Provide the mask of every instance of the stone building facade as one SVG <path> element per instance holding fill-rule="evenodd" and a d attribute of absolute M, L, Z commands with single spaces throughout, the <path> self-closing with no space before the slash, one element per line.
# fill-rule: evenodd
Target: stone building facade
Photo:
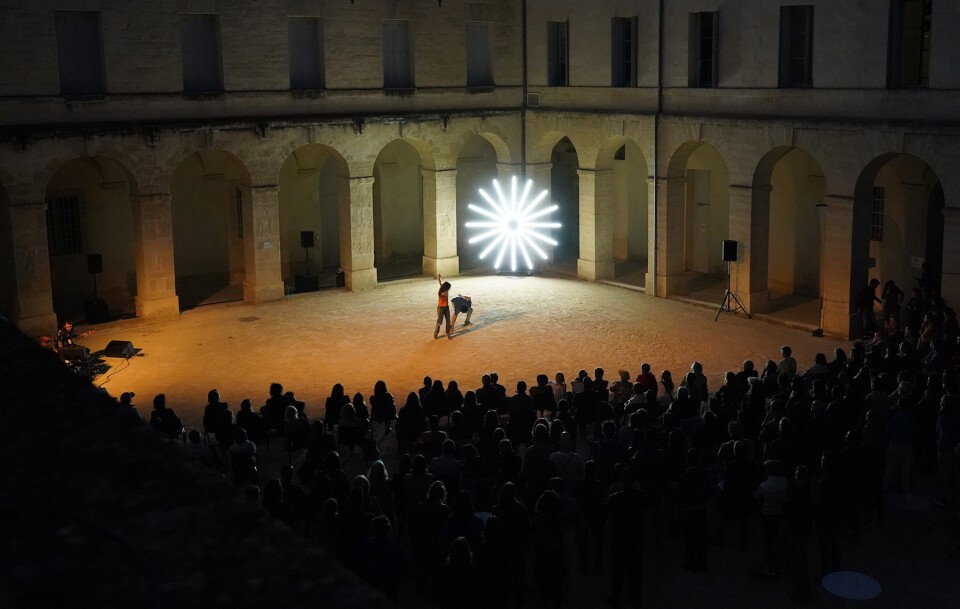
<path fill-rule="evenodd" d="M 548 189 L 560 223 L 548 261 L 589 280 L 616 279 L 624 268 L 640 269 L 648 296 L 684 295 L 705 280 L 731 281 L 749 311 L 766 312 L 784 295 L 823 300 L 823 327 L 832 334 L 855 335 L 852 299 L 871 276 L 911 288 L 923 261 L 929 262 L 948 302 L 960 302 L 960 123 L 960 43 L 949 34 L 960 24 L 960 4 L 938 0 L 790 0 L 608 0 L 586 4 L 577 0 L 263 0 L 257 2 L 44 0 L 28 3 L 0 0 L 0 311 L 30 334 L 49 334 L 62 317 L 76 316 L 95 290 L 116 310 L 143 317 L 176 315 L 208 285 L 220 285 L 250 304 L 284 298 L 298 272 L 342 268 L 347 289 L 368 289 L 408 268 L 451 276 L 481 264 L 463 226 L 478 187 L 519 174 Z M 737 260 L 727 265 L 720 253 L 723 240 L 737 240 Z M 90 278 L 86 254 L 102 256 L 103 272 Z M 312 248 L 302 248 L 301 231 L 313 231 Z"/>

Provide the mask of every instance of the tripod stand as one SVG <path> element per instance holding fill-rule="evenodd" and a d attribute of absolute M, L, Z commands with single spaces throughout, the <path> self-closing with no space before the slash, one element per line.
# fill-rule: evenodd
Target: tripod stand
<path fill-rule="evenodd" d="M 746 309 L 738 297 L 731 289 L 730 262 L 727 262 L 728 268 L 727 287 L 716 316 L 715 321 L 719 319 L 720 314 L 725 312 L 732 313 L 738 310 L 742 310 L 747 317 L 752 319 L 751 315 Z"/>

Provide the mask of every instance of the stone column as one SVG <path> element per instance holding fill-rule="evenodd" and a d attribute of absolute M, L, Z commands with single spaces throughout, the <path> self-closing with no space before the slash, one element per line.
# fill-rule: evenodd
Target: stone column
<path fill-rule="evenodd" d="M 655 274 L 658 246 L 656 236 L 657 224 L 656 204 L 658 192 L 657 183 L 656 179 L 652 176 L 647 176 L 648 197 L 647 214 L 648 232 L 647 247 L 648 253 L 647 257 L 648 265 L 644 280 L 645 290 L 647 295 L 653 297 L 657 296 Z M 664 195 L 665 191 L 661 191 L 660 194 Z"/>
<path fill-rule="evenodd" d="M 358 291 L 371 289 L 377 286 L 377 273 L 374 262 L 373 176 L 349 177 L 349 197 L 342 198 L 343 206 L 340 210 L 340 265 L 345 274 L 346 286 L 349 290 Z"/>
<path fill-rule="evenodd" d="M 171 195 L 167 192 L 141 195 L 134 198 L 134 222 L 136 257 L 137 293 L 135 300 L 137 317 L 156 317 L 175 316 L 179 314 L 179 301 L 176 290 L 171 202 Z"/>
<path fill-rule="evenodd" d="M 738 241 L 738 260 L 731 265 L 731 272 L 737 280 L 737 294 L 749 313 L 762 313 L 770 310 L 770 297 L 768 287 L 769 223 L 771 186 L 767 185 L 753 187 L 730 184 L 729 189 L 730 239 Z"/>
<path fill-rule="evenodd" d="M 439 273 L 451 277 L 459 274 L 459 258 L 457 254 L 457 242 L 456 169 L 435 170 L 421 169 L 424 217 L 424 244 L 423 271 L 425 275 L 435 276 Z"/>
<path fill-rule="evenodd" d="M 685 230 L 686 176 L 659 178 L 660 200 L 656 226 L 658 241 L 657 261 L 656 294 L 662 297 L 685 294 L 687 290 L 684 276 L 685 266 Z"/>
<path fill-rule="evenodd" d="M 46 218 L 47 203 L 24 204 L 9 206 L 12 243 L 14 252 L 15 286 L 16 292 L 14 300 L 16 309 L 13 321 L 24 332 L 32 336 L 51 335 L 57 331 L 57 318 L 53 310 L 53 306 Z"/>
<path fill-rule="evenodd" d="M 281 277 L 281 265 L 278 186 L 272 184 L 243 188 L 244 260 L 244 301 L 253 304 L 282 299 L 284 295 L 284 287 Z"/>
<path fill-rule="evenodd" d="M 850 337 L 857 322 L 851 308 L 852 292 L 860 286 L 851 286 L 852 258 L 853 253 L 852 240 L 854 232 L 854 200 L 852 196 L 828 195 L 823 199 L 827 206 L 825 225 L 823 230 L 824 240 L 821 261 L 821 279 L 823 288 L 824 310 L 823 328 L 826 333 L 837 336 Z"/>
<path fill-rule="evenodd" d="M 612 225 L 613 219 L 611 193 L 610 194 L 612 170 L 597 171 L 592 169 L 578 169 L 579 182 L 580 250 L 578 261 L 578 277 L 594 281 L 614 277 L 614 263 L 612 253 Z"/>
<path fill-rule="evenodd" d="M 941 275 L 941 294 L 949 306 L 956 308 L 960 300 L 960 206 L 946 206 L 942 209 L 944 230 L 943 247 L 943 255 Z"/>

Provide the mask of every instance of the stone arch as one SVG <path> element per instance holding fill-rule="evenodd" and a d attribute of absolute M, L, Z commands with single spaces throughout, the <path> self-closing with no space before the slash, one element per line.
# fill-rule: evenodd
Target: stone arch
<path fill-rule="evenodd" d="M 803 148 L 792 146 L 778 146 L 767 152 L 759 162 L 753 176 L 750 207 L 749 261 L 750 267 L 749 290 L 753 312 L 796 307 L 806 300 L 819 299 L 822 294 L 823 261 L 821 245 L 824 237 L 822 233 L 825 214 L 826 178 L 819 162 Z M 812 307 L 814 317 L 804 320 L 818 324 L 818 307 Z"/>
<path fill-rule="evenodd" d="M 721 242 L 729 238 L 730 228 L 729 199 L 729 173 L 725 160 L 714 146 L 704 141 L 696 140 L 682 143 L 668 160 L 666 204 L 661 207 L 658 230 L 663 237 L 658 254 L 658 280 L 657 293 L 667 296 L 697 291 L 726 278 L 727 270 L 721 254 Z"/>
<path fill-rule="evenodd" d="M 349 169 L 343 156 L 333 148 L 314 142 L 294 149 L 284 161 L 278 173 L 279 222 L 281 257 L 281 274 L 288 291 L 312 289 L 312 275 L 318 276 L 318 284 L 327 287 L 336 285 L 336 274 L 340 266 L 341 235 L 350 233 L 350 212 Z M 304 249 L 301 242 L 301 231 L 313 232 L 313 247 Z M 301 275 L 300 285 L 294 280 Z"/>
<path fill-rule="evenodd" d="M 45 198 L 47 206 L 48 246 L 52 295 L 54 311 L 60 319 L 74 318 L 96 323 L 112 318 L 135 315 L 138 280 L 143 283 L 146 279 L 138 276 L 136 260 L 138 251 L 134 218 L 140 192 L 137 181 L 128 167 L 108 157 L 97 155 L 76 157 L 61 164 L 51 175 L 45 187 Z M 88 254 L 98 254 L 102 263 L 102 272 L 91 275 L 88 271 Z M 102 299 L 108 308 L 84 305 L 95 298 Z"/>
<path fill-rule="evenodd" d="M 487 204 L 477 192 L 482 188 L 488 193 L 492 195 L 491 181 L 497 178 L 503 187 L 507 172 L 500 170 L 505 167 L 505 161 L 501 154 L 504 147 L 497 148 L 484 134 L 472 134 L 461 142 L 456 163 L 456 211 L 457 251 L 461 271 L 482 267 L 487 264 L 485 260 L 480 260 L 479 256 L 487 242 L 470 243 L 471 233 L 463 225 L 478 214 L 469 211 L 469 205 L 473 203 L 486 208 Z"/>
<path fill-rule="evenodd" d="M 244 208 L 249 205 L 251 180 L 246 166 L 232 153 L 219 149 L 201 149 L 185 155 L 177 154 L 179 160 L 172 172 L 170 186 L 173 244 L 176 290 L 182 310 L 200 305 L 244 299 L 245 259 L 244 237 L 249 228 L 244 220 Z"/>
<path fill-rule="evenodd" d="M 473 145 L 477 145 L 476 139 L 480 138 L 486 142 L 491 148 L 498 163 L 509 164 L 513 162 L 510 149 L 502 135 L 491 131 L 478 130 L 463 133 L 458 138 L 454 146 L 457 151 L 457 156 L 458 160 L 464 154 L 463 150 L 465 146 Z"/>
<path fill-rule="evenodd" d="M 854 306 L 857 292 L 869 279 L 876 278 L 883 284 L 892 279 L 908 295 L 921 271 L 920 264 L 925 261 L 929 264 L 935 288 L 939 289 L 943 263 L 943 223 L 944 190 L 940 177 L 928 162 L 911 154 L 890 152 L 878 156 L 865 166 L 858 179 L 854 193 L 850 288 L 851 302 Z"/>
<path fill-rule="evenodd" d="M 600 147 L 595 161 L 596 173 L 595 202 L 598 225 L 596 244 L 599 260 L 601 250 L 605 256 L 608 249 L 612 260 L 612 277 L 622 282 L 645 287 L 651 230 L 650 221 L 647 177 L 650 173 L 647 161 L 639 145 L 630 138 L 619 136 L 607 140 Z"/>
<path fill-rule="evenodd" d="M 561 227 L 553 230 L 552 237 L 558 242 L 552 253 L 553 261 L 558 270 L 575 273 L 576 269 L 572 265 L 576 265 L 581 256 L 581 243 L 580 165 L 577 149 L 569 137 L 564 136 L 555 143 L 550 153 L 550 203 L 559 207 L 548 219 L 561 223 Z"/>
<path fill-rule="evenodd" d="M 412 138 L 397 138 L 384 145 L 379 152 L 373 165 L 373 214 L 374 262 L 378 279 L 394 279 L 424 273 L 426 253 L 430 247 L 436 248 L 436 231 L 425 230 L 426 221 L 436 226 L 436 175 L 433 156 L 426 143 Z"/>

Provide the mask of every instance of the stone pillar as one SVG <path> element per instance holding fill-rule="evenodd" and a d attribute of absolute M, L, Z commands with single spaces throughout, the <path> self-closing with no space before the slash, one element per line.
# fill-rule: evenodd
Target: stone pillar
<path fill-rule="evenodd" d="M 653 176 L 647 176 L 647 182 L 648 192 L 647 219 L 648 227 L 647 254 L 648 266 L 644 281 L 645 289 L 648 296 L 653 297 L 657 296 L 656 285 L 656 265 L 658 246 L 656 235 L 657 225 L 657 205 L 656 203 L 658 194 L 657 181 Z M 665 191 L 660 191 L 660 196 L 664 195 Z"/>
<path fill-rule="evenodd" d="M 278 186 L 273 184 L 252 186 L 248 189 L 243 188 L 244 262 L 244 301 L 253 304 L 282 299 L 284 295 L 284 287 L 281 277 L 281 264 L 279 216 Z"/>
<path fill-rule="evenodd" d="M 578 264 L 578 277 L 594 281 L 614 277 L 614 263 L 612 253 L 612 228 L 613 218 L 611 194 L 610 190 L 611 186 L 612 170 L 597 171 L 592 169 L 578 169 L 579 187 L 580 242 Z"/>
<path fill-rule="evenodd" d="M 377 286 L 377 273 L 374 262 L 373 176 L 349 177 L 349 196 L 341 199 L 343 206 L 340 210 L 340 265 L 345 275 L 346 287 L 353 291 L 372 289 Z"/>
<path fill-rule="evenodd" d="M 459 274 L 459 259 L 457 253 L 457 238 L 456 169 L 435 170 L 421 169 L 424 217 L 424 244 L 423 271 L 425 275 L 435 276 L 439 273 L 451 277 Z"/>
<path fill-rule="evenodd" d="M 770 297 L 768 287 L 768 276 L 770 196 L 773 187 L 767 185 L 751 187 L 731 184 L 729 187 L 730 239 L 738 241 L 738 260 L 731 265 L 731 272 L 736 279 L 737 294 L 749 313 L 761 313 L 770 311 Z"/>
<path fill-rule="evenodd" d="M 175 316 L 179 314 L 179 301 L 176 290 L 171 202 L 171 195 L 167 193 L 144 194 L 134 198 L 134 223 L 136 256 L 137 294 L 135 299 L 137 317 L 156 317 Z"/>
<path fill-rule="evenodd" d="M 821 279 L 824 299 L 823 326 L 824 332 L 835 336 L 850 337 L 855 329 L 856 319 L 851 308 L 852 292 L 860 286 L 851 286 L 852 259 L 853 253 L 852 240 L 854 232 L 854 200 L 852 196 L 829 195 L 824 198 L 827 209 L 825 224 L 823 230 L 824 240 L 821 259 Z"/>
<path fill-rule="evenodd" d="M 659 178 L 660 200 L 656 226 L 658 241 L 657 261 L 656 294 L 662 297 L 685 294 L 687 290 L 686 281 L 683 275 L 685 268 L 685 230 L 686 176 Z"/>
<path fill-rule="evenodd" d="M 949 306 L 956 308 L 960 300 L 960 206 L 946 206 L 942 209 L 944 230 L 943 247 L 943 255 L 941 277 L 941 294 Z"/>
<path fill-rule="evenodd" d="M 15 318 L 11 320 L 25 333 L 32 336 L 51 335 L 57 331 L 57 318 L 53 310 L 53 306 L 46 218 L 47 203 L 24 204 L 9 206 L 11 233 L 14 253 L 15 285 Z"/>

